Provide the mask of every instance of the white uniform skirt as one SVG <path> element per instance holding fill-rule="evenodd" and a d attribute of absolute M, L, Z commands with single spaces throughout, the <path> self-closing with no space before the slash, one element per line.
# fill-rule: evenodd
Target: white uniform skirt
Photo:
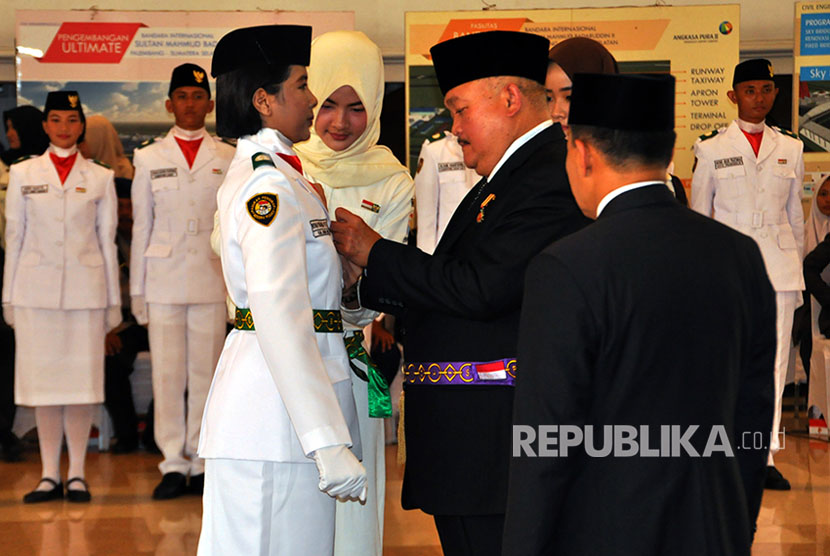
<path fill-rule="evenodd" d="M 64 405 L 101 403 L 104 399 L 104 369 L 105 309 L 79 310 L 56 310 L 14 306 L 16 348 L 15 367 L 15 401 L 16 405 L 31 406 Z"/>

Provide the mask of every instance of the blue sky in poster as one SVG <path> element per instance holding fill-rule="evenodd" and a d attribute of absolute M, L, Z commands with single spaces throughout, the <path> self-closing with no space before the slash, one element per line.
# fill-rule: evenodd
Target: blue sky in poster
<path fill-rule="evenodd" d="M 48 92 L 64 89 L 78 90 L 86 115 L 102 114 L 115 124 L 134 123 L 163 123 L 172 125 L 173 119 L 164 108 L 169 82 L 47 82 L 23 81 L 18 92 L 18 105 L 29 104 L 42 108 Z M 212 113 L 208 120 L 213 121 Z"/>

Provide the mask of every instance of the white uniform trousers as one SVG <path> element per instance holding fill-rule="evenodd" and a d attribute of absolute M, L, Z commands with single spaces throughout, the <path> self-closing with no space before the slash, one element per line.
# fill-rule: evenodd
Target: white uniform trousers
<path fill-rule="evenodd" d="M 194 475 L 204 473 L 204 461 L 196 457 L 202 417 L 210 385 L 223 345 L 226 329 L 225 303 L 180 305 L 157 304 L 151 303 L 148 310 L 154 408 L 155 440 L 164 457 L 159 469 L 164 474 L 173 472 Z M 185 391 L 187 391 L 187 402 L 185 407 Z"/>
<path fill-rule="evenodd" d="M 783 395 L 791 350 L 791 338 L 794 312 L 796 307 L 798 292 L 792 291 L 776 292 L 776 327 L 777 337 L 774 384 L 775 389 L 774 408 L 774 416 L 768 460 L 768 466 L 774 466 L 773 457 L 779 450 L 781 445 L 779 434 L 782 411 Z"/>
<path fill-rule="evenodd" d="M 360 433 L 363 458 L 362 462 L 366 470 L 368 491 L 365 505 L 355 501 L 337 501 L 336 509 L 334 552 L 335 556 L 381 556 L 383 543 L 384 506 L 386 477 L 385 462 L 384 419 L 368 417 L 368 384 L 360 379 L 352 371 L 351 376 Z"/>
<path fill-rule="evenodd" d="M 319 475 L 314 463 L 288 463 L 210 458 L 206 460 L 202 526 L 198 547 L 198 556 L 225 556 L 234 555 L 257 556 L 331 556 L 333 547 L 335 500 L 318 489 Z"/>

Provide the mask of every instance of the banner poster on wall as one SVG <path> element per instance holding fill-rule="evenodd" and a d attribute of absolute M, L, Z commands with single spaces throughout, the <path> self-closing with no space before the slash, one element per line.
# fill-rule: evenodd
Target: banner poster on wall
<path fill-rule="evenodd" d="M 406 17 L 406 49 L 407 109 L 410 127 L 408 142 L 410 169 L 416 168 L 418 155 L 425 140 L 451 127 L 451 119 L 443 104 L 428 49 L 436 43 L 462 35 L 499 29 L 536 33 L 549 39 L 552 45 L 572 36 L 585 36 L 601 42 L 613 53 L 623 73 L 670 73 L 677 78 L 675 174 L 689 187 L 694 159 L 693 145 L 698 136 L 728 124 L 737 114 L 725 93 L 731 88 L 731 75 L 739 57 L 740 5 L 666 6 L 631 8 L 601 8 L 505 11 L 407 12 Z"/>
<path fill-rule="evenodd" d="M 795 2 L 793 105 L 793 126 L 804 143 L 805 177 L 805 197 L 810 197 L 818 187 L 821 174 L 830 172 L 830 2 L 825 1 Z"/>
<path fill-rule="evenodd" d="M 86 115 L 101 114 L 113 123 L 128 154 L 145 140 L 165 133 L 173 124 L 173 116 L 166 111 L 165 106 L 172 69 L 185 62 L 199 64 L 209 74 L 214 45 L 223 35 L 236 28 L 270 24 L 299 24 L 312 26 L 314 37 L 329 31 L 354 29 L 354 12 L 295 12 L 277 11 L 241 12 L 50 10 L 16 10 L 17 82 L 17 105 L 30 104 L 42 109 L 47 92 L 62 89 L 78 90 Z M 212 113 L 208 118 L 208 129 L 213 133 L 215 121 Z M 215 96 L 215 83 L 211 81 L 211 89 Z"/>

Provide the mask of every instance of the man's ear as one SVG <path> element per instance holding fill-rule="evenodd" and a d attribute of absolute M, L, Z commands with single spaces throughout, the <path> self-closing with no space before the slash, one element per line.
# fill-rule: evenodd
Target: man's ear
<path fill-rule="evenodd" d="M 268 117 L 272 114 L 273 108 L 268 94 L 264 89 L 260 87 L 253 93 L 252 100 L 252 104 L 259 114 L 262 116 Z"/>
<path fill-rule="evenodd" d="M 504 87 L 501 94 L 506 106 L 508 116 L 512 116 L 519 112 L 523 102 L 523 98 L 520 90 L 517 84 L 511 82 Z"/>
<path fill-rule="evenodd" d="M 587 177 L 591 176 L 593 164 L 593 152 L 591 147 L 583 141 L 579 139 L 571 139 L 575 156 L 575 161 L 580 175 Z"/>
<path fill-rule="evenodd" d="M 173 107 L 171 99 L 170 100 L 169 98 L 165 100 L 165 107 L 168 113 L 173 113 Z"/>
<path fill-rule="evenodd" d="M 727 92 L 727 96 L 729 99 L 733 104 L 737 104 L 737 98 L 735 93 L 734 90 L 731 90 Z"/>

